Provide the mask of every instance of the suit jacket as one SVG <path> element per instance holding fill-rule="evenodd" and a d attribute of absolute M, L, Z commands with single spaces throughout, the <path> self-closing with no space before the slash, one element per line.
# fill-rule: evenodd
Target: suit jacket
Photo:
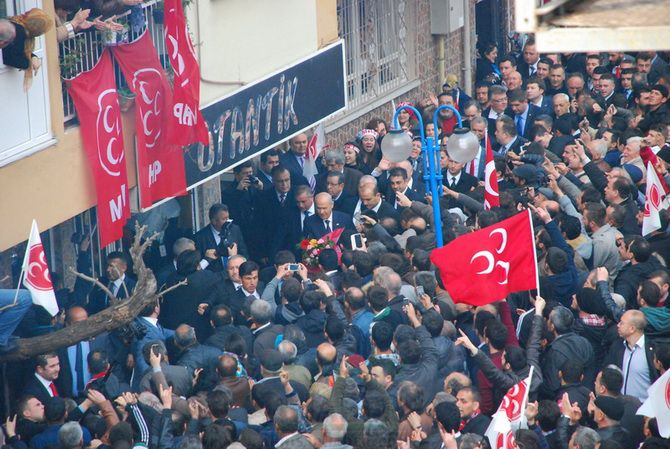
<path fill-rule="evenodd" d="M 31 395 L 36 397 L 42 404 L 46 404 L 51 397 L 52 397 L 50 393 L 37 378 L 35 374 L 33 373 L 28 380 L 24 385 L 23 390 L 23 395 Z M 59 395 L 62 395 L 59 390 Z"/>
<path fill-rule="evenodd" d="M 625 345 L 623 339 L 618 338 L 611 346 L 606 359 L 606 364 L 614 364 L 624 370 L 623 362 L 625 350 Z M 649 372 L 650 383 L 653 383 L 658 378 L 659 374 L 654 365 L 654 346 L 649 337 L 645 335 L 645 351 L 647 364 Z"/>
<path fill-rule="evenodd" d="M 205 253 L 208 249 L 216 249 L 219 257 L 211 261 L 207 268 L 212 271 L 218 272 L 223 271 L 223 263 L 220 256 L 228 256 L 228 248 L 224 245 L 224 240 L 228 240 L 228 244 L 237 243 L 238 254 L 248 257 L 248 252 L 246 244 L 240 228 L 236 223 L 230 223 L 222 228 L 222 232 L 224 235 L 219 244 L 217 244 L 213 233 L 212 225 L 208 225 L 197 232 L 193 238 L 197 248 L 200 252 L 203 258 Z"/>
<path fill-rule="evenodd" d="M 169 385 L 173 387 L 173 393 L 179 396 L 188 397 L 192 388 L 192 376 L 188 369 L 184 366 L 174 365 L 169 365 L 166 363 L 161 363 L 161 368 L 166 380 Z M 148 369 L 141 378 L 139 389 L 140 392 L 145 391 L 152 391 L 151 385 L 152 371 Z"/>
<path fill-rule="evenodd" d="M 518 62 L 517 66 L 517 70 L 521 75 L 524 82 L 530 77 L 530 72 L 529 70 L 530 66 L 522 59 Z M 537 64 L 536 62 L 536 66 L 537 68 Z M 538 62 L 539 64 L 539 59 Z"/>
<path fill-rule="evenodd" d="M 491 139 L 492 147 L 495 151 L 499 145 L 496 141 L 495 138 L 496 123 L 496 119 L 488 118 L 491 111 L 491 107 L 485 109 L 482 113 L 482 117 L 486 118 L 488 123 L 488 134 Z M 514 117 L 514 114 L 510 106 L 502 113 L 510 117 Z"/>
<path fill-rule="evenodd" d="M 281 250 L 293 250 L 293 244 L 294 232 L 296 224 L 294 221 L 295 213 L 298 209 L 294 199 L 294 193 L 291 189 L 287 194 L 286 200 L 282 206 L 279 200 L 277 193 L 275 189 L 271 189 L 262 193 L 259 197 L 255 208 L 257 212 L 255 220 L 259 233 L 259 238 L 262 242 L 262 255 L 272 260 L 277 252 Z"/>
<path fill-rule="evenodd" d="M 492 419 L 485 415 L 481 414 L 473 418 L 468 421 L 467 422 L 461 431 L 462 434 L 469 433 L 474 433 L 478 435 L 484 436 L 487 429 Z"/>
<path fill-rule="evenodd" d="M 175 329 L 181 324 L 187 324 L 195 328 L 199 340 L 206 338 L 211 328 L 204 317 L 198 314 L 198 305 L 206 302 L 215 285 L 219 279 L 216 274 L 208 270 L 199 270 L 186 276 L 187 284 L 169 292 L 162 299 L 161 313 L 159 317 L 160 324 L 170 329 Z M 176 272 L 168 281 L 168 285 L 174 285 L 185 278 Z"/>
<path fill-rule="evenodd" d="M 89 316 L 99 312 L 109 307 L 109 302 L 106 294 L 102 290 L 95 286 L 89 295 L 88 303 L 85 307 L 89 315 Z M 131 277 L 126 273 L 124 280 L 116 293 L 116 299 L 125 299 L 132 294 L 136 284 L 136 280 Z M 111 281 L 107 278 L 102 276 L 99 280 L 103 285 L 108 286 Z"/>
<path fill-rule="evenodd" d="M 156 279 L 157 283 L 157 288 L 160 289 L 176 271 L 175 261 L 171 260 L 171 261 L 157 270 L 155 274 Z"/>
<path fill-rule="evenodd" d="M 396 199 L 396 195 L 395 191 L 390 190 L 387 195 L 387 202 L 400 214 L 405 208 L 398 205 Z M 410 201 L 415 201 L 424 202 L 424 196 L 411 189 L 407 188 L 404 193 Z"/>
<path fill-rule="evenodd" d="M 399 219 L 399 214 L 397 210 L 393 206 L 387 202 L 382 200 L 381 204 L 377 211 L 377 216 L 380 221 L 386 218 L 392 218 L 398 221 Z M 362 210 L 366 210 L 363 207 Z"/>
<path fill-rule="evenodd" d="M 510 144 L 505 153 L 508 151 L 512 151 L 517 154 L 520 154 L 521 150 L 521 148 L 527 141 L 526 139 L 520 136 L 517 136 L 514 141 Z M 502 144 L 497 151 L 502 152 Z"/>
<path fill-rule="evenodd" d="M 198 385 L 198 389 L 207 391 L 213 389 L 218 380 L 216 370 L 219 356 L 223 355 L 223 351 L 212 346 L 197 344 L 184 350 L 178 360 L 177 364 L 188 368 L 190 373 L 194 373 L 197 368 L 204 368 L 199 380 Z"/>
<path fill-rule="evenodd" d="M 294 154 L 290 151 L 280 155 L 280 165 L 285 168 L 289 170 L 291 179 L 291 186 L 294 188 L 300 185 L 309 185 L 307 178 L 303 174 L 303 168 Z"/>
<path fill-rule="evenodd" d="M 72 367 L 76 365 L 76 360 L 70 360 L 68 346 L 58 350 L 60 366 L 59 376 L 56 383 L 59 394 L 65 397 L 76 397 L 73 393 L 73 384 Z M 89 353 L 95 351 L 106 351 L 110 357 L 114 354 L 110 354 L 110 338 L 109 334 L 105 332 L 89 340 Z M 83 364 L 83 372 L 88 373 L 88 365 L 85 353 L 82 358 Z M 82 395 L 83 391 L 79 391 L 78 397 Z"/>
<path fill-rule="evenodd" d="M 345 213 L 352 216 L 357 203 L 357 195 L 351 196 L 344 190 L 340 195 L 338 199 L 334 203 L 334 210 L 340 212 Z"/>
<path fill-rule="evenodd" d="M 661 76 L 665 74 L 670 70 L 667 64 L 660 56 L 656 56 L 652 61 L 652 64 L 649 72 L 647 76 L 648 83 L 651 85 L 656 84 Z"/>
<path fill-rule="evenodd" d="M 605 99 L 604 97 L 600 96 L 605 103 L 606 107 L 605 109 L 609 108 L 612 104 L 618 108 L 627 108 L 628 100 L 625 94 L 621 93 L 614 92 L 609 98 Z"/>
<path fill-rule="evenodd" d="M 330 224 L 331 231 L 326 232 L 324 221 L 316 214 L 309 216 L 311 217 L 306 218 L 303 224 L 303 235 L 307 238 L 313 238 L 318 239 L 322 237 L 327 233 L 339 228 L 353 229 L 352 220 L 351 216 L 347 214 L 333 210 L 332 215 L 332 221 Z"/>
<path fill-rule="evenodd" d="M 528 140 L 535 119 L 537 116 L 542 114 L 540 107 L 536 106 L 532 104 L 528 104 L 528 111 L 525 122 L 522 137 Z M 516 123 L 517 118 L 516 114 L 514 117 L 515 123 Z"/>
<path fill-rule="evenodd" d="M 544 114 L 549 115 L 551 115 L 553 111 L 553 104 L 552 97 L 550 96 L 545 92 L 546 93 L 542 96 L 542 100 L 541 105 L 532 105 L 538 107 L 540 111 L 538 115 Z"/>
<path fill-rule="evenodd" d="M 231 295 L 224 299 L 223 303 L 230 308 L 234 321 L 234 325 L 243 326 L 247 325 L 246 319 L 244 317 L 241 313 L 244 305 L 247 300 L 247 294 L 241 287 L 239 290 L 235 290 Z M 260 298 L 265 287 L 265 284 L 259 281 L 256 290 Z"/>
<path fill-rule="evenodd" d="M 460 193 L 469 193 L 472 189 L 478 186 L 478 178 L 469 174 L 461 170 L 460 177 L 457 182 L 455 187 L 450 187 L 450 189 Z M 451 182 L 452 175 L 447 171 L 443 175 L 443 184 L 449 187 Z"/>
<path fill-rule="evenodd" d="M 161 326 L 155 326 L 142 317 L 137 317 L 134 321 L 135 323 L 145 329 L 146 333 L 143 338 L 134 340 L 131 345 L 131 349 L 135 362 L 133 381 L 132 389 L 137 390 L 142 375 L 150 366 L 145 362 L 143 354 L 143 349 L 146 344 L 150 342 L 157 341 L 167 342 L 167 340 L 173 337 L 175 332 L 170 329 L 166 329 Z"/>
<path fill-rule="evenodd" d="M 267 176 L 266 176 L 264 172 L 260 170 L 257 170 L 255 176 L 260 179 L 260 180 L 263 184 L 263 190 L 269 190 L 273 188 L 272 178 Z"/>
<path fill-rule="evenodd" d="M 358 184 L 360 179 L 364 174 L 358 170 L 348 167 L 344 167 L 343 171 L 344 177 L 344 192 L 353 196 L 357 195 L 358 189 Z M 316 188 L 317 192 L 325 192 L 327 189 L 327 179 L 328 173 L 324 168 L 316 177 Z"/>

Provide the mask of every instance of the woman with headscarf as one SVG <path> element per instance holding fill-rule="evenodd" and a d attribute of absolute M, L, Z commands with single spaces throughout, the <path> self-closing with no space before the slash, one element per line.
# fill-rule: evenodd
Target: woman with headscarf
<path fill-rule="evenodd" d="M 2 47 L 2 55 L 4 64 L 20 69 L 25 71 L 24 80 L 24 90 L 28 90 L 32 83 L 33 76 L 41 66 L 41 61 L 33 52 L 35 45 L 35 39 L 48 31 L 53 25 L 53 19 L 42 10 L 38 8 L 34 8 L 21 15 L 9 17 L 7 21 L 0 22 L 0 33 L 4 34 L 13 35 L 13 38 L 5 40 L 6 44 Z M 2 44 L 2 39 L 0 39 L 0 47 Z"/>

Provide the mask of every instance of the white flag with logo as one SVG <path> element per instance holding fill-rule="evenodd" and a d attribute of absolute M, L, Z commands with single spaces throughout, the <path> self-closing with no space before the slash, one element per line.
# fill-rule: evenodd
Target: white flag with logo
<path fill-rule="evenodd" d="M 648 388 L 648 397 L 638 410 L 636 414 L 652 418 L 655 417 L 660 435 L 664 438 L 670 437 L 670 370 L 668 370 Z"/>
<path fill-rule="evenodd" d="M 528 400 L 529 391 L 533 373 L 533 368 L 531 365 L 528 377 L 510 388 L 504 397 L 489 426 L 485 434 L 489 441 L 492 449 L 511 449 L 515 448 L 514 438 L 513 433 L 524 425 L 526 421 L 525 414 L 525 410 Z"/>
<path fill-rule="evenodd" d="M 648 161 L 647 165 L 646 186 L 646 191 L 644 212 L 642 230 L 642 236 L 646 235 L 656 230 L 660 229 L 661 225 L 659 211 L 665 208 L 663 204 L 665 196 L 665 191 L 652 164 Z"/>
<path fill-rule="evenodd" d="M 36 221 L 33 220 L 30 234 L 22 268 L 23 272 L 23 284 L 30 292 L 34 304 L 41 306 L 45 309 L 54 317 L 59 311 L 49 271 L 43 246 L 41 240 Z"/>

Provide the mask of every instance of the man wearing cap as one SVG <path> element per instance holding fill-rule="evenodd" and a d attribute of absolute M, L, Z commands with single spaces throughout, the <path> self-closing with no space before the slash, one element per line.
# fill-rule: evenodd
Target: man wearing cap
<path fill-rule="evenodd" d="M 283 356 L 276 349 L 267 349 L 260 354 L 256 354 L 260 361 L 260 368 L 262 379 L 255 383 L 252 389 L 252 397 L 263 398 L 267 391 L 275 391 L 284 392 L 284 387 L 280 378 L 280 373 L 283 366 Z M 305 401 L 308 397 L 307 389 L 301 383 L 289 380 L 289 383 L 292 388 L 294 393 L 298 395 L 301 401 Z"/>
<path fill-rule="evenodd" d="M 620 425 L 620 421 L 624 413 L 624 407 L 623 403 L 620 399 L 607 396 L 599 396 L 589 402 L 589 411 L 593 413 L 593 417 L 597 427 L 597 434 L 601 437 L 601 441 L 613 440 L 619 443 L 623 449 L 634 449 L 635 447 L 632 443 L 629 432 Z"/>
<path fill-rule="evenodd" d="M 661 123 L 667 122 L 670 117 L 670 110 L 666 104 L 669 94 L 668 88 L 665 85 L 657 84 L 651 87 L 649 98 L 648 111 L 644 114 L 644 118 L 638 124 L 639 129 L 645 133 L 654 125 Z"/>
<path fill-rule="evenodd" d="M 537 185 L 538 171 L 537 167 L 532 164 L 524 164 L 514 168 L 512 173 L 514 181 L 517 186 L 526 186 L 528 187 Z"/>

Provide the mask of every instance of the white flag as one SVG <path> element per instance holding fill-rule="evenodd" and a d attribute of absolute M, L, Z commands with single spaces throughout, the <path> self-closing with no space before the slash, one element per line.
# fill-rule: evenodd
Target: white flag
<path fill-rule="evenodd" d="M 647 389 L 648 393 L 648 397 L 635 414 L 650 417 L 655 417 L 660 435 L 664 438 L 670 437 L 670 370 L 668 370 Z"/>
<path fill-rule="evenodd" d="M 510 388 L 504 397 L 490 424 L 485 434 L 489 440 L 492 449 L 511 449 L 515 447 L 513 433 L 526 424 L 525 412 L 534 368 L 531 365 L 528 377 Z"/>
<path fill-rule="evenodd" d="M 647 165 L 646 186 L 646 192 L 642 231 L 643 236 L 648 234 L 656 230 L 660 229 L 661 225 L 659 211 L 664 208 L 663 203 L 665 196 L 665 191 L 652 164 L 648 161 Z"/>
<path fill-rule="evenodd" d="M 32 225 L 22 269 L 23 271 L 23 285 L 30 291 L 33 303 L 41 306 L 54 316 L 58 313 L 58 307 L 48 267 L 44 250 L 39 233 L 36 221 L 34 219 Z"/>

